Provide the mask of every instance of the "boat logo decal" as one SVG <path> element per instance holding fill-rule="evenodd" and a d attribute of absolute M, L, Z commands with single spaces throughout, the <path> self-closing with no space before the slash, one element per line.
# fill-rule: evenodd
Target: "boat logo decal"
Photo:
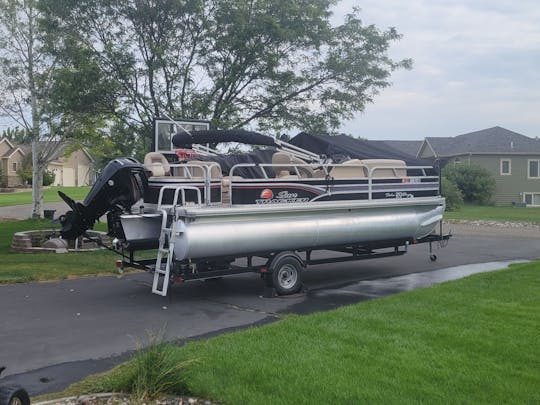
<path fill-rule="evenodd" d="M 388 192 L 384 194 L 386 198 L 394 198 L 398 199 L 407 198 L 413 198 L 414 196 L 414 195 L 409 193 L 403 192 L 394 192 L 396 193 L 390 192 Z"/>
<path fill-rule="evenodd" d="M 261 199 L 267 199 L 265 200 L 271 199 L 275 196 L 274 195 L 271 189 L 266 188 L 261 191 L 260 196 Z"/>
<path fill-rule="evenodd" d="M 280 191 L 275 196 L 271 189 L 263 189 L 260 195 L 260 199 L 255 200 L 256 204 L 268 204 L 289 203 L 293 203 L 308 202 L 309 198 L 298 197 L 298 193 L 293 193 L 286 191 Z"/>

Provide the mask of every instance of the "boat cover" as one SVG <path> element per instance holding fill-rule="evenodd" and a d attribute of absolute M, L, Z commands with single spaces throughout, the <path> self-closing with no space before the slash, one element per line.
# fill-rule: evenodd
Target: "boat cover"
<path fill-rule="evenodd" d="M 172 141 L 173 145 L 179 148 L 189 147 L 193 144 L 214 144 L 228 142 L 236 142 L 245 144 L 269 146 L 277 146 L 274 138 L 255 132 L 238 129 L 233 130 L 213 130 L 191 131 L 190 133 L 183 131 L 178 133 L 173 136 Z"/>
<path fill-rule="evenodd" d="M 338 135 L 334 136 L 326 135 L 316 135 L 303 132 L 297 135 L 289 141 L 289 143 L 320 155 L 324 155 L 331 158 L 335 161 L 351 158 L 356 159 L 395 159 L 405 161 L 408 166 L 431 166 L 433 162 L 418 159 L 391 147 L 382 147 L 379 145 L 375 145 L 369 141 L 351 137 L 346 135 Z"/>

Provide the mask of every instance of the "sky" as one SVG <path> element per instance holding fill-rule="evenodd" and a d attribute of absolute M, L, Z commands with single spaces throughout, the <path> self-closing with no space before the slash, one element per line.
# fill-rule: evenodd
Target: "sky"
<path fill-rule="evenodd" d="M 333 19 L 337 22 L 355 6 L 361 8 L 361 17 L 365 25 L 373 24 L 382 29 L 394 26 L 404 37 L 390 47 L 390 55 L 395 60 L 413 58 L 413 69 L 394 72 L 391 78 L 392 86 L 383 90 L 367 108 L 341 127 L 342 132 L 374 140 L 403 139 L 420 140 L 428 136 L 453 136 L 495 126 L 500 126 L 531 137 L 540 136 L 540 3 L 536 0 L 459 0 L 453 1 L 431 0 L 343 0 L 335 7 Z"/>
<path fill-rule="evenodd" d="M 375 140 L 402 139 L 420 140 L 428 136 L 453 136 L 495 126 L 500 126 L 531 137 L 540 136 L 540 3 L 536 0 L 363 0 L 340 0 L 334 8 L 333 24 L 342 22 L 345 14 L 355 7 L 361 7 L 361 17 L 365 24 L 374 24 L 381 29 L 395 27 L 404 37 L 390 47 L 390 56 L 396 60 L 413 58 L 413 69 L 396 71 L 390 79 L 392 86 L 383 90 L 365 110 L 343 125 L 340 130 L 349 134 Z M 0 131 L 6 127 L 7 122 L 0 120 Z"/>

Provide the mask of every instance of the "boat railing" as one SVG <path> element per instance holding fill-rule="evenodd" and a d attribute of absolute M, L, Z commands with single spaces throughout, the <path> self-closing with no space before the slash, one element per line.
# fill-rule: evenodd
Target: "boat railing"
<path fill-rule="evenodd" d="M 230 171 L 229 192 L 232 195 L 233 184 L 243 180 L 234 176 L 235 172 L 242 168 L 256 168 L 260 169 L 262 176 L 265 180 L 269 180 L 280 181 L 287 180 L 287 176 L 282 177 L 278 176 L 279 171 L 275 170 L 282 168 L 294 173 L 297 179 L 308 179 L 318 178 L 335 180 L 344 178 L 352 180 L 367 180 L 368 186 L 368 199 L 371 200 L 373 196 L 373 189 L 374 179 L 378 182 L 384 182 L 384 180 L 390 180 L 401 179 L 401 183 L 421 183 L 423 179 L 427 180 L 431 179 L 438 183 L 439 179 L 438 175 L 428 173 L 433 170 L 433 166 L 413 166 L 393 165 L 375 166 L 359 163 L 346 163 L 302 164 L 290 163 L 286 164 L 264 163 L 241 163 L 233 166 Z M 349 174 L 345 176 L 333 176 L 332 169 L 336 168 L 345 168 Z M 270 176 L 267 169 L 272 169 L 276 177 Z M 379 175 L 382 172 L 392 171 L 392 175 Z M 418 176 L 410 172 L 419 172 Z M 351 173 L 357 173 L 358 175 L 351 175 Z"/>
<path fill-rule="evenodd" d="M 174 192 L 172 202 L 172 206 L 173 208 L 178 205 L 182 205 L 183 206 L 187 204 L 186 197 L 186 191 L 190 190 L 196 192 L 197 201 L 196 203 L 198 207 L 202 206 L 202 200 L 201 193 L 200 189 L 194 186 L 189 186 L 184 185 L 180 186 L 164 186 L 160 188 L 158 198 L 157 211 L 163 211 L 163 199 L 165 192 L 169 190 Z M 179 201 L 179 197 L 181 198 Z"/>

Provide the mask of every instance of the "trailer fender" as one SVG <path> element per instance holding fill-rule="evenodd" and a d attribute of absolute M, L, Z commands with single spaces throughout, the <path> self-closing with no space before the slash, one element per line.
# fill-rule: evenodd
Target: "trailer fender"
<path fill-rule="evenodd" d="M 300 291 L 302 287 L 301 275 L 305 265 L 299 255 L 291 251 L 285 251 L 277 254 L 269 260 L 268 269 L 269 270 L 265 278 L 267 286 L 274 288 L 279 295 L 288 295 L 296 293 Z"/>

